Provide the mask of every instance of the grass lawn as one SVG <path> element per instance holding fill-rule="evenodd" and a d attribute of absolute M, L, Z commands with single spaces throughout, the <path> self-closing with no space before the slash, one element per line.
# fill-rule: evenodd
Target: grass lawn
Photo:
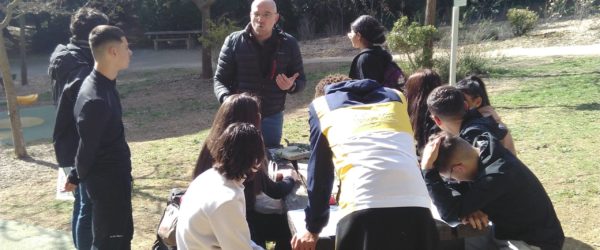
<path fill-rule="evenodd" d="M 553 202 L 568 238 L 565 249 L 591 249 L 600 247 L 600 158 L 598 152 L 600 121 L 600 58 L 529 58 L 525 59 L 507 59 L 496 65 L 489 79 L 484 79 L 488 85 L 492 103 L 512 131 L 519 157 L 529 166 L 543 183 Z M 218 107 L 211 82 L 200 79 L 195 70 L 161 70 L 151 72 L 129 73 L 122 77 L 119 88 L 123 99 L 125 124 L 132 153 L 134 184 L 133 196 L 135 231 L 133 243 L 134 249 L 148 249 L 155 237 L 155 229 L 165 204 L 170 188 L 187 186 L 201 144 L 211 126 L 213 116 Z M 12 185 L 0 190 L 0 199 L 4 202 L 0 209 L 0 218 L 17 220 L 47 227 L 69 230 L 71 203 L 53 200 L 53 193 L 43 189 L 48 186 L 52 189 L 56 172 L 45 171 L 38 181 L 21 185 Z M 337 72 L 346 73 L 348 64 L 312 64 L 307 66 L 308 84 L 304 92 L 288 97 L 283 136 L 291 142 L 308 142 L 308 127 L 306 106 L 313 97 L 316 81 L 329 73 Z M 51 146 L 46 143 L 29 148 L 41 148 L 39 155 L 47 155 L 53 161 Z M 20 199 L 14 199 L 16 193 L 25 193 Z"/>

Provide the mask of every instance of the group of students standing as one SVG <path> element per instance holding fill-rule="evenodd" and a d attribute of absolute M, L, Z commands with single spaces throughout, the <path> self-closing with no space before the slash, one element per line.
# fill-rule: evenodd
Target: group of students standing
<path fill-rule="evenodd" d="M 295 39 L 275 26 L 279 18 L 275 2 L 271 0 L 254 0 L 251 7 L 250 22 L 246 28 L 228 35 L 221 51 L 214 80 L 214 91 L 221 105 L 214 119 L 211 130 L 201 148 L 190 185 L 182 199 L 176 234 L 178 249 L 263 249 L 267 241 L 275 241 L 275 249 L 315 249 L 320 232 L 329 221 L 329 201 L 336 176 L 340 186 L 338 203 L 343 214 L 336 231 L 336 249 L 438 249 L 439 243 L 438 232 L 430 211 L 432 200 L 444 220 L 461 222 L 481 229 L 492 222 L 492 235 L 472 245 L 481 248 L 515 246 L 522 248 L 560 249 L 565 238 L 550 199 L 538 179 L 517 157 L 510 133 L 490 104 L 483 81 L 474 76 L 459 81 L 456 86 L 446 86 L 434 70 L 421 69 L 408 77 L 403 88 L 395 89 L 382 86 L 385 65 L 392 63 L 392 56 L 382 48 L 386 31 L 375 18 L 365 15 L 355 20 L 348 35 L 353 47 L 362 50 L 353 61 L 348 75 L 327 76 L 316 85 L 315 98 L 309 106 L 310 144 L 307 183 L 309 203 L 305 210 L 307 232 L 302 235 L 291 235 L 285 214 L 262 214 L 255 209 L 257 195 L 263 193 L 277 200 L 289 194 L 301 177 L 291 171 L 279 173 L 277 180 L 272 180 L 266 173 L 266 148 L 278 147 L 281 138 L 286 95 L 301 92 L 306 84 L 299 47 Z M 59 46 L 51 58 L 49 73 L 54 81 L 58 106 L 54 143 L 60 167 L 73 167 L 64 189 L 77 191 L 73 220 L 74 243 L 78 249 L 129 249 L 133 233 L 131 202 L 131 165 L 129 148 L 125 139 L 121 106 L 116 86 L 117 72 L 127 68 L 131 54 L 124 34 L 120 29 L 108 25 L 108 18 L 97 10 L 82 8 L 73 17 L 71 24 L 73 37 L 67 46 Z"/>

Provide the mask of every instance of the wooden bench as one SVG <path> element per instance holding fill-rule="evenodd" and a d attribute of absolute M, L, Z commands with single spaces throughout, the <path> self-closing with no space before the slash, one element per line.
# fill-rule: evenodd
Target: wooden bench
<path fill-rule="evenodd" d="M 183 31 L 156 31 L 143 33 L 148 37 L 153 40 L 154 50 L 158 50 L 158 42 L 185 41 L 187 50 L 193 48 L 194 41 L 198 35 L 203 32 L 200 30 L 187 30 Z"/>

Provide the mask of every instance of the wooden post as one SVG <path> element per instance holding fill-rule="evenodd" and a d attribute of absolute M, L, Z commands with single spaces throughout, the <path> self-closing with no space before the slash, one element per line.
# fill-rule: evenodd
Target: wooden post
<path fill-rule="evenodd" d="M 213 74 L 212 62 L 211 53 L 212 48 L 202 45 L 202 75 L 204 79 L 208 79 L 212 78 Z M 210 10 L 210 6 L 206 6 L 201 9 L 202 17 L 202 35 L 207 36 L 209 32 Z"/>
<path fill-rule="evenodd" d="M 26 22 L 24 13 L 21 13 L 20 17 L 19 15 L 20 35 L 19 42 L 20 46 L 21 68 L 21 85 L 27 85 L 28 83 L 28 78 L 26 58 L 26 52 L 25 31 L 25 24 L 26 26 L 25 20 Z"/>
<path fill-rule="evenodd" d="M 433 38 L 430 38 L 425 44 L 423 48 L 423 61 L 424 67 L 429 68 L 433 67 L 432 56 L 433 58 Z M 427 0 L 426 7 L 425 21 L 425 25 L 430 25 L 435 26 L 435 17 L 437 0 Z"/>

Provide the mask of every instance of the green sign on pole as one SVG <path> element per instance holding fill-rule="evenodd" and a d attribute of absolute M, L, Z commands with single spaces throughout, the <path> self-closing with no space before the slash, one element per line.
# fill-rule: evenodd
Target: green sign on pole
<path fill-rule="evenodd" d="M 466 0 L 454 0 L 454 5 L 452 6 L 457 7 L 461 7 L 466 6 L 467 2 Z"/>

